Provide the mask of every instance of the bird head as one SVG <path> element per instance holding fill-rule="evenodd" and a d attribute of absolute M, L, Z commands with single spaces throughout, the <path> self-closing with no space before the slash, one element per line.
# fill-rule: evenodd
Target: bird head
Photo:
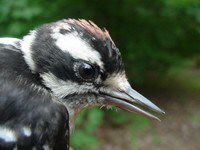
<path fill-rule="evenodd" d="M 43 84 L 51 91 L 53 95 L 61 100 L 68 108 L 72 117 L 84 108 L 99 105 L 113 105 L 131 112 L 138 112 L 150 118 L 158 119 L 157 117 L 139 108 L 138 105 L 145 106 L 159 113 L 165 113 L 149 100 L 137 92 L 132 88 L 127 80 L 120 52 L 111 38 L 107 30 L 99 28 L 97 25 L 90 21 L 82 20 L 68 19 L 44 25 L 30 32 L 30 34 L 24 37 L 21 43 L 22 51 L 26 62 L 33 73 L 38 73 L 42 79 Z"/>

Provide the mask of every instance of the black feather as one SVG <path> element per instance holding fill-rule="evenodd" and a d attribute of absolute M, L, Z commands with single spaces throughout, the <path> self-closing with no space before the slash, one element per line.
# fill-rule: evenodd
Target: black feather
<path fill-rule="evenodd" d="M 11 149 L 16 146 L 20 149 L 30 149 L 34 147 L 40 150 L 46 143 L 50 147 L 54 149 L 59 149 L 64 150 L 69 148 L 69 117 L 68 112 L 65 106 L 58 102 L 58 100 L 53 100 L 51 94 L 46 90 L 41 81 L 39 74 L 33 74 L 25 62 L 22 54 L 19 50 L 12 46 L 5 45 L 1 45 L 0 50 L 0 117 L 0 127 L 9 129 L 15 133 L 17 137 L 17 141 L 13 142 L 6 142 L 0 136 L 0 149 Z M 31 133 L 31 137 L 26 137 L 22 131 L 22 127 L 30 127 Z"/>

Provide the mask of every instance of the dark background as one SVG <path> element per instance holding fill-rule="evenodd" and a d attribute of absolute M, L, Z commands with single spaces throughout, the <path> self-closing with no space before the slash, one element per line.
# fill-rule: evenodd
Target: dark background
<path fill-rule="evenodd" d="M 21 38 L 28 33 L 28 31 L 44 23 L 55 21 L 65 18 L 82 18 L 93 21 L 101 27 L 105 27 L 110 32 L 111 36 L 122 53 L 125 64 L 128 77 L 134 88 L 166 110 L 166 116 L 160 116 L 163 121 L 160 123 L 150 121 L 141 116 L 120 111 L 119 112 L 103 109 L 98 109 L 86 110 L 78 117 L 76 129 L 71 140 L 71 144 L 74 149 L 102 149 L 107 150 L 111 149 L 120 150 L 125 149 L 129 150 L 134 149 L 147 149 L 151 150 L 162 149 L 166 150 L 170 149 L 195 150 L 200 142 L 198 137 L 200 134 L 200 113 L 199 109 L 200 103 L 200 0 L 107 0 L 25 0 L 0 0 L 0 36 L 3 37 L 9 36 Z"/>

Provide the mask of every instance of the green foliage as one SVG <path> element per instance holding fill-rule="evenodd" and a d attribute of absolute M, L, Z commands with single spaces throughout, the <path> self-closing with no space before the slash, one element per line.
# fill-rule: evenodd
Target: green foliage
<path fill-rule="evenodd" d="M 120 111 L 120 113 L 112 110 L 110 110 L 105 112 L 109 115 L 109 119 L 115 124 L 113 125 L 118 125 L 116 126 L 121 125 L 122 125 L 126 123 L 129 123 L 131 118 L 130 117 L 132 116 L 128 115 L 128 113 L 124 111 Z"/>
<path fill-rule="evenodd" d="M 166 73 L 172 76 L 187 77 L 182 75 L 185 66 L 185 62 L 192 62 L 198 69 L 200 62 L 200 7 L 200 0 L 158 0 L 154 1 L 150 0 L 108 0 L 83 0 L 47 0 L 49 1 L 41 0 L 0 0 L 0 36 L 10 36 L 21 37 L 29 32 L 28 31 L 44 23 L 58 20 L 64 18 L 81 18 L 93 20 L 96 23 L 101 27 L 105 27 L 109 30 L 114 41 L 121 51 L 126 64 L 126 68 L 130 81 L 137 85 L 143 85 L 146 81 L 166 78 Z M 77 124 L 77 128 L 71 141 L 74 148 L 78 148 L 86 146 L 95 146 L 98 142 L 98 141 L 93 134 L 103 122 L 103 118 L 105 113 L 101 110 L 94 109 L 92 110 L 86 111 L 79 116 L 76 122 Z M 128 124 L 131 131 L 144 130 L 149 124 L 148 120 L 136 115 L 132 116 L 124 112 L 122 113 L 109 112 L 105 111 L 115 125 Z M 137 141 L 136 135 L 132 138 Z"/>
<path fill-rule="evenodd" d="M 130 129 L 130 133 L 131 132 L 133 136 L 132 137 L 132 142 L 135 143 L 136 143 L 137 140 L 136 135 L 138 131 L 142 131 L 146 129 L 146 127 L 150 126 L 150 121 L 142 116 L 137 114 L 130 114 L 130 113 L 125 111 L 121 111 L 117 112 L 117 111 L 110 110 L 105 112 L 108 116 L 110 121 L 113 126 L 120 126 L 120 127 L 124 125 Z"/>
<path fill-rule="evenodd" d="M 175 0 L 165 1 L 161 0 L 157 1 L 144 0 L 146 1 L 131 0 L 119 1 L 121 0 L 100 1 L 96 0 L 88 1 L 90 0 L 83 1 L 79 0 L 75 1 L 70 0 L 66 1 L 64 0 L 50 1 L 38 0 L 33 1 L 27 0 L 0 0 L 0 22 L 1 26 L 0 31 L 0 35 L 15 36 L 20 37 L 35 27 L 46 22 L 49 22 L 64 18 L 80 18 L 91 19 L 101 26 L 105 26 L 110 31 L 113 38 L 116 43 L 121 50 L 124 58 L 129 75 L 133 74 L 134 80 L 137 84 L 141 85 L 143 81 L 153 74 L 156 76 L 160 76 L 166 73 L 170 67 L 188 58 L 195 57 L 200 54 L 200 5 L 200 1 L 196 0 Z"/>
<path fill-rule="evenodd" d="M 72 144 L 74 148 L 78 148 L 78 149 L 82 148 L 93 147 L 97 146 L 98 142 L 97 138 L 93 135 L 93 132 L 99 128 L 103 121 L 104 112 L 99 109 L 93 109 L 91 110 L 87 110 L 81 113 L 78 117 L 76 121 L 76 127 L 78 127 L 79 128 L 75 130 L 77 131 L 72 135 L 71 141 L 71 145 Z"/>
<path fill-rule="evenodd" d="M 193 113 L 191 109 L 191 114 L 188 116 L 193 124 L 200 124 L 200 112 L 194 113 L 194 111 Z"/>
<path fill-rule="evenodd" d="M 89 148 L 87 147 L 93 148 L 97 146 L 98 142 L 95 136 L 89 134 L 82 129 L 77 129 L 75 133 L 73 135 L 71 139 L 71 144 L 73 148 L 77 148 L 78 149 L 83 148 L 81 149 L 85 148 Z"/>

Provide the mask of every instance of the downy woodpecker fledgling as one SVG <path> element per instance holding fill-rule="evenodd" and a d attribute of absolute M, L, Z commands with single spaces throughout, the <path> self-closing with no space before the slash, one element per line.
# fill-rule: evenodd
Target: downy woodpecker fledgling
<path fill-rule="evenodd" d="M 0 147 L 4 148 L 9 147 L 21 149 L 28 149 L 32 148 L 39 149 L 68 149 L 69 125 L 72 130 L 75 117 L 82 109 L 89 107 L 107 105 L 113 105 L 131 112 L 138 112 L 150 118 L 159 119 L 155 116 L 139 108 L 134 104 L 145 106 L 159 113 L 165 113 L 150 101 L 134 90 L 131 87 L 127 80 L 120 52 L 111 38 L 107 30 L 103 30 L 90 21 L 82 20 L 68 19 L 46 24 L 32 31 L 21 40 L 12 38 L 0 38 L 0 45 L 0 115 Z"/>

